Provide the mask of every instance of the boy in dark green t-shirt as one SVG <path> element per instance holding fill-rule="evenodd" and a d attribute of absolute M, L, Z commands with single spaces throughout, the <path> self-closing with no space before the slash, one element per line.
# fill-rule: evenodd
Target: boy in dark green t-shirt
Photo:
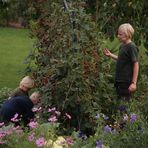
<path fill-rule="evenodd" d="M 116 64 L 115 83 L 116 91 L 118 98 L 118 99 L 125 100 L 129 100 L 131 96 L 131 93 L 135 91 L 137 87 L 137 79 L 139 70 L 138 53 L 138 49 L 131 39 L 132 39 L 132 35 L 134 34 L 134 30 L 132 26 L 130 24 L 127 23 L 120 25 L 118 29 L 118 33 L 117 36 L 120 42 L 121 42 L 121 47 L 120 45 L 118 56 L 117 56 L 113 54 L 106 48 L 103 50 L 105 56 L 110 57 L 118 62 Z"/>

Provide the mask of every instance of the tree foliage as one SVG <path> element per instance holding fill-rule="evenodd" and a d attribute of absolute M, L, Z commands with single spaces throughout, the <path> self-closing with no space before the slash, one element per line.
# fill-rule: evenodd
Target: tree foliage
<path fill-rule="evenodd" d="M 101 31 L 103 31 L 107 36 L 111 40 L 113 40 L 116 33 L 115 30 L 117 30 L 118 26 L 123 23 L 127 22 L 132 24 L 135 29 L 135 34 L 134 39 L 137 45 L 141 45 L 142 42 L 147 49 L 148 45 L 148 33 L 147 29 L 148 25 L 148 4 L 146 0 L 84 0 L 86 1 L 86 5 L 84 6 L 87 11 L 87 12 L 92 13 L 95 21 L 99 24 Z M 38 19 L 38 18 L 40 14 L 39 5 L 46 0 L 32 0 L 31 2 L 28 0 L 23 0 L 25 1 L 19 0 L 0 0 L 0 6 L 1 12 L 0 16 L 1 20 L 0 24 L 7 24 L 4 22 L 7 22 L 11 20 L 18 20 L 20 17 L 23 18 L 23 23 L 27 24 L 28 26 L 29 21 L 33 19 Z M 77 0 L 83 2 L 85 1 L 83 0 Z M 67 1 L 72 3 L 72 0 Z M 54 1 L 58 3 L 58 0 Z M 62 2 L 65 0 L 61 1 Z M 51 2 L 50 0 L 49 3 Z"/>
<path fill-rule="evenodd" d="M 34 17 L 34 10 L 30 7 L 32 3 L 28 0 L 0 0 L 0 12 L 1 10 L 0 17 L 0 25 L 7 26 L 9 22 L 16 22 L 20 23 L 24 26 L 28 26 L 30 20 L 34 19 L 35 15 Z"/>
<path fill-rule="evenodd" d="M 135 29 L 135 32 L 134 39 L 137 45 L 141 45 L 142 41 L 144 42 L 144 45 L 147 49 L 148 47 L 148 33 L 147 29 L 148 25 L 148 4 L 146 0 L 101 0 L 87 0 L 87 4 L 88 11 L 90 11 L 95 17 L 96 21 L 100 24 L 101 30 L 102 31 L 112 40 L 114 39 L 115 32 L 120 24 L 124 23 L 128 23 L 132 24 Z"/>

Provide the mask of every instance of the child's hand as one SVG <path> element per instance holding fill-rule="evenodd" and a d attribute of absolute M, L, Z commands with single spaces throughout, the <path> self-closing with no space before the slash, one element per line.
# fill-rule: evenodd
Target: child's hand
<path fill-rule="evenodd" d="M 134 92 L 137 88 L 136 84 L 135 83 L 131 83 L 128 89 L 130 92 Z"/>
<path fill-rule="evenodd" d="M 110 57 L 111 55 L 111 53 L 106 47 L 103 51 L 104 55 Z"/>

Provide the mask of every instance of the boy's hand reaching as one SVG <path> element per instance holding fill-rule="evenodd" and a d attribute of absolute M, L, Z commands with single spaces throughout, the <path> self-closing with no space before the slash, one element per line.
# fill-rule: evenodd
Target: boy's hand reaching
<path fill-rule="evenodd" d="M 111 55 L 111 53 L 106 47 L 103 51 L 104 55 L 110 57 Z"/>
<path fill-rule="evenodd" d="M 116 56 L 116 55 L 111 53 L 109 50 L 110 49 L 105 48 L 103 51 L 104 55 L 108 57 L 110 57 L 115 60 L 119 59 L 118 58 L 118 56 Z"/>

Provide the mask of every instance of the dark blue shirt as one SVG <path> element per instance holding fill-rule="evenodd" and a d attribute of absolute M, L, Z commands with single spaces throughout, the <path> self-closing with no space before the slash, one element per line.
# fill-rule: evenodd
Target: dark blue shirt
<path fill-rule="evenodd" d="M 34 117 L 34 113 L 32 112 L 33 104 L 31 100 L 30 101 L 29 97 L 25 96 L 19 96 L 17 97 L 13 97 L 5 102 L 0 110 L 0 121 L 3 122 L 8 123 L 13 118 L 16 113 L 19 115 L 19 119 L 21 116 L 21 121 L 25 123 L 26 125 L 30 120 L 30 119 Z"/>

